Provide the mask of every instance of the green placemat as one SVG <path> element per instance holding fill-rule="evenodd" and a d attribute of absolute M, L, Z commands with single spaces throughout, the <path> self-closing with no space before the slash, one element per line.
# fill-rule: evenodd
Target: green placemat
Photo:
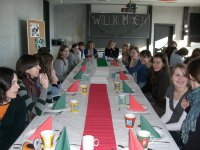
<path fill-rule="evenodd" d="M 130 88 L 126 82 L 122 80 L 122 88 L 124 89 L 122 89 L 124 93 L 133 93 L 134 91 Z"/>
<path fill-rule="evenodd" d="M 98 58 L 97 61 L 97 66 L 100 67 L 107 67 L 108 65 L 105 59 L 101 58 Z"/>
<path fill-rule="evenodd" d="M 82 75 L 83 75 L 82 71 L 80 70 L 74 77 L 73 79 L 77 80 L 81 80 L 82 79 Z"/>
<path fill-rule="evenodd" d="M 66 129 L 66 127 L 64 127 L 59 138 L 55 148 L 55 150 L 70 150 L 70 146 L 68 136 Z"/>
<path fill-rule="evenodd" d="M 140 118 L 140 122 L 141 128 L 142 130 L 146 130 L 150 132 L 151 134 L 152 135 L 156 138 L 161 138 L 161 137 L 157 131 L 153 128 L 151 124 L 147 121 L 145 117 L 141 115 Z"/>
<path fill-rule="evenodd" d="M 85 59 L 83 59 L 82 65 L 86 64 L 87 62 L 87 60 Z"/>
<path fill-rule="evenodd" d="M 54 104 L 52 108 L 52 110 L 57 110 L 67 108 L 65 107 L 66 99 L 66 93 L 62 93 L 64 94 L 62 95 L 61 96 Z"/>

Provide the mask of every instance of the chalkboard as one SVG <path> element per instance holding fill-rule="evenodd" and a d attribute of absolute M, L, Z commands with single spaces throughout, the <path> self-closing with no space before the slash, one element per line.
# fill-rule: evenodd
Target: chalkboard
<path fill-rule="evenodd" d="M 150 33 L 150 23 L 149 14 L 135 14 L 115 13 L 90 13 L 89 20 L 89 39 L 94 41 L 97 47 L 101 47 L 106 44 L 107 44 L 108 40 L 105 44 L 103 41 L 105 42 L 105 39 L 116 39 L 120 44 L 123 43 L 127 42 L 132 41 L 135 39 L 142 39 L 142 41 L 149 38 Z"/>

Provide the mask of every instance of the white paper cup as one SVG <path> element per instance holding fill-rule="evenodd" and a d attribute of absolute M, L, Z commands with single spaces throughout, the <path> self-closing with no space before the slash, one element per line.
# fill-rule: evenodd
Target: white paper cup
<path fill-rule="evenodd" d="M 51 130 L 45 130 L 40 133 L 41 135 L 42 145 L 44 150 L 47 150 L 53 148 L 53 146 L 54 132 Z"/>

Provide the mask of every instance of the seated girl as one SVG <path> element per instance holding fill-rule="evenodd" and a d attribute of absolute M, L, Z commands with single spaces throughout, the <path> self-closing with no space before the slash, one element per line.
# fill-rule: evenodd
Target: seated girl
<path fill-rule="evenodd" d="M 110 40 L 108 43 L 108 45 L 105 49 L 105 56 L 107 56 L 109 60 L 112 59 L 110 60 L 114 59 L 117 59 L 119 55 L 119 48 L 116 47 L 116 42 L 114 40 Z"/>
<path fill-rule="evenodd" d="M 17 82 L 17 76 L 15 72 L 11 69 L 3 67 L 0 67 L 0 149 L 3 150 L 8 150 L 9 148 L 22 132 L 23 131 L 25 127 L 26 115 L 26 108 L 25 103 L 23 100 L 19 99 L 16 98 L 18 90 L 20 88 Z"/>
<path fill-rule="evenodd" d="M 147 67 L 143 64 L 141 62 L 139 58 L 139 51 L 138 47 L 132 46 L 131 45 L 129 52 L 130 50 L 130 56 L 131 60 L 129 64 L 129 73 L 133 76 L 137 83 L 140 88 L 144 87 L 147 81 L 146 82 L 147 78 L 147 75 L 148 71 Z"/>
<path fill-rule="evenodd" d="M 160 116 L 163 115 L 165 106 L 166 106 L 165 101 L 165 97 L 166 91 L 170 83 L 170 79 L 169 68 L 168 62 L 166 54 L 161 53 L 157 53 L 153 58 L 153 66 L 148 76 L 148 80 L 147 83 L 143 89 L 142 89 L 145 94 L 145 95 L 149 101 L 150 101 L 158 115 Z"/>
<path fill-rule="evenodd" d="M 51 54 L 47 53 L 38 53 L 36 56 L 38 57 L 40 61 L 40 65 L 41 69 L 40 72 L 45 73 L 47 74 L 51 87 L 51 92 L 52 96 L 54 95 L 58 95 L 60 83 L 58 80 L 58 78 L 56 74 L 55 70 L 53 66 L 53 56 Z"/>
<path fill-rule="evenodd" d="M 88 41 L 87 46 L 87 47 L 84 51 L 85 58 L 90 58 L 91 57 L 98 58 L 98 53 L 97 49 L 96 49 L 93 41 Z"/>
<path fill-rule="evenodd" d="M 21 99 L 25 101 L 27 110 L 27 120 L 28 122 L 32 120 L 34 116 L 39 115 L 41 115 L 44 109 L 45 105 L 47 101 L 51 102 L 52 101 L 51 90 L 52 89 L 48 88 L 49 84 L 48 76 L 46 74 L 42 73 L 39 72 L 41 68 L 39 65 L 39 61 L 36 56 L 27 54 L 22 56 L 21 56 L 17 62 L 16 67 L 17 74 L 19 78 L 18 82 L 20 86 L 19 92 L 18 94 L 20 98 Z M 38 81 L 40 85 L 40 87 L 38 87 Z"/>
<path fill-rule="evenodd" d="M 186 118 L 183 122 L 181 132 L 182 130 L 182 140 L 184 144 L 183 150 L 200 150 L 200 144 L 199 140 L 200 134 L 200 59 L 198 56 L 198 58 L 193 60 L 188 64 L 187 71 L 187 77 L 189 78 L 189 82 L 191 86 L 192 90 L 189 94 L 188 93 L 187 99 L 183 100 L 182 104 L 181 104 L 184 109 L 188 108 L 188 105 L 190 105 L 190 109 L 188 109 L 188 112 Z"/>
<path fill-rule="evenodd" d="M 70 71 L 71 66 L 69 64 L 69 59 L 68 61 L 69 53 L 69 47 L 66 45 L 61 45 L 58 52 L 57 57 L 55 60 L 54 65 L 54 69 L 55 67 L 56 74 L 60 82 L 63 82 L 67 76 Z"/>
<path fill-rule="evenodd" d="M 186 71 L 186 66 L 183 64 L 177 64 L 177 65 L 173 67 L 171 71 L 171 75 L 172 85 L 169 86 L 166 93 L 166 105 L 165 114 L 161 117 L 161 121 L 166 125 L 166 127 L 170 132 L 172 136 L 176 142 L 179 147 L 183 146 L 182 145 L 181 134 L 180 132 L 182 123 L 186 116 L 186 111 L 185 113 L 182 107 L 181 108 L 181 103 L 182 101 L 186 96 L 189 92 L 188 84 L 188 80 L 186 76 L 185 77 Z"/>

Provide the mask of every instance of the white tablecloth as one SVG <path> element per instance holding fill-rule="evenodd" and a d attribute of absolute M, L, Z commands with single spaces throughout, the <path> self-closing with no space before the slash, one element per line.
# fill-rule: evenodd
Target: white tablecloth
<path fill-rule="evenodd" d="M 55 138 L 58 136 L 60 131 L 62 130 L 63 126 L 66 126 L 70 144 L 76 144 L 81 145 L 81 142 L 84 128 L 86 112 L 87 110 L 88 95 L 82 95 L 80 92 L 75 95 L 67 95 L 67 101 L 74 99 L 79 100 L 79 113 L 74 113 L 70 112 L 70 110 L 63 112 L 60 114 L 52 114 L 53 122 L 53 129 L 55 132 Z M 148 147 L 156 150 L 177 150 L 179 149 L 171 136 L 163 124 L 162 124 L 160 119 L 155 112 L 150 104 L 141 91 L 138 86 L 130 75 L 128 75 L 130 80 L 126 81 L 130 87 L 137 91 L 137 92 L 133 94 L 136 99 L 148 109 L 148 113 L 142 115 L 154 126 L 158 126 L 162 128 L 163 137 L 160 141 L 167 141 L 170 143 L 155 142 L 151 143 Z M 117 95 L 119 94 L 114 91 L 113 79 L 108 78 L 108 82 L 107 87 L 109 98 L 112 115 L 113 127 L 117 145 L 128 146 L 128 129 L 126 129 L 124 119 L 124 114 L 128 111 L 127 106 L 122 106 L 119 110 L 119 106 L 117 103 Z M 16 141 L 10 149 L 14 149 L 16 150 L 17 144 L 23 144 L 28 138 L 33 131 L 35 129 L 47 119 L 50 114 L 43 114 L 45 115 L 35 117 L 33 120 Z M 71 72 L 63 83 L 61 93 L 62 93 L 64 89 L 70 86 L 73 82 L 73 76 L 77 73 L 81 66 L 79 65 Z M 134 128 L 135 133 L 139 129 L 138 125 L 140 124 L 140 114 L 136 114 L 136 120 Z M 110 72 L 119 71 L 119 67 L 110 66 L 109 69 Z M 95 72 L 96 66 L 94 62 L 91 68 L 92 72 Z M 80 84 L 87 84 L 89 89 L 89 83 L 81 81 L 80 80 Z M 119 80 L 119 74 L 117 74 L 115 80 Z M 123 149 L 117 146 L 117 149 Z M 92 77 L 92 73 L 88 75 Z M 128 94 L 127 96 L 127 103 L 128 101 Z M 79 149 L 79 146 L 76 147 Z"/>

